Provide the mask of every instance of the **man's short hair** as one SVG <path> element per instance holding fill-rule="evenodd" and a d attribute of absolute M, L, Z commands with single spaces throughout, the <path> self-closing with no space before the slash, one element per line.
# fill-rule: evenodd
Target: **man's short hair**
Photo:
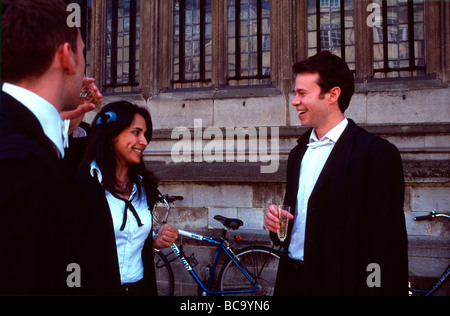
<path fill-rule="evenodd" d="M 355 89 L 354 82 L 354 77 L 348 66 L 343 59 L 327 51 L 322 51 L 317 54 L 305 60 L 295 63 L 293 67 L 293 71 L 295 75 L 306 73 L 319 74 L 319 79 L 317 83 L 321 89 L 321 94 L 325 94 L 333 88 L 338 86 L 341 90 L 341 94 L 338 100 L 339 107 L 343 114 L 348 107 Z"/>
<path fill-rule="evenodd" d="M 69 43 L 73 51 L 77 51 L 77 43 L 78 29 L 74 27 L 72 28 L 67 25 L 67 17 L 69 13 L 66 4 L 60 0 L 1 0 L 1 80 L 4 81 L 14 83 L 27 78 L 36 78 L 44 74 L 50 67 L 56 52 L 59 46 L 65 43 Z"/>

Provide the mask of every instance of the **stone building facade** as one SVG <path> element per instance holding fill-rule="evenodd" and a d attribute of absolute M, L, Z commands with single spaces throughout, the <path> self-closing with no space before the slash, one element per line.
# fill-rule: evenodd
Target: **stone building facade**
<path fill-rule="evenodd" d="M 416 222 L 412 218 L 433 211 L 450 212 L 450 2 L 426 0 L 411 1 L 395 0 L 167 0 L 81 0 L 87 48 L 87 74 L 96 78 L 104 94 L 105 104 L 122 98 L 149 108 L 154 124 L 154 138 L 145 153 L 145 162 L 160 177 L 162 191 L 169 194 L 184 195 L 184 200 L 176 203 L 169 222 L 183 229 L 215 235 L 220 225 L 212 219 L 216 214 L 243 219 L 245 224 L 240 230 L 245 240 L 269 243 L 268 233 L 263 226 L 264 209 L 271 203 L 283 201 L 287 156 L 299 136 L 307 130 L 300 125 L 295 108 L 290 105 L 293 98 L 292 64 L 314 54 L 319 50 L 330 50 L 346 60 L 355 74 L 356 91 L 346 115 L 371 132 L 386 138 L 398 147 L 402 156 L 406 181 L 405 214 L 408 232 L 411 279 L 423 281 L 438 277 L 450 260 L 450 225 L 448 221 Z M 194 252 L 200 263 L 197 270 L 211 261 L 210 249 L 182 238 L 187 253 Z M 176 294 L 194 294 L 185 271 L 178 271 L 175 278 L 180 281 Z"/>

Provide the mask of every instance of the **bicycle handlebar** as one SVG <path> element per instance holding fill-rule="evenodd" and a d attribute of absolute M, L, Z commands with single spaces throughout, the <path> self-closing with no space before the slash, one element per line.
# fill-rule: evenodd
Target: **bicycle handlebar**
<path fill-rule="evenodd" d="M 182 200 L 185 198 L 182 196 L 170 196 L 166 194 L 162 195 L 163 194 L 159 194 L 158 198 L 158 202 L 162 202 L 173 203 L 178 200 Z"/>
<path fill-rule="evenodd" d="M 157 202 L 163 202 L 167 210 L 164 220 L 162 222 L 163 225 L 167 223 L 167 221 L 170 211 L 170 204 L 168 203 L 173 203 L 178 200 L 182 200 L 184 199 L 183 196 L 170 196 L 166 194 L 162 195 L 159 191 L 158 195 Z"/>
<path fill-rule="evenodd" d="M 450 219 L 450 216 L 446 214 L 440 213 L 435 212 L 437 211 L 432 211 L 427 215 L 414 217 L 414 221 L 432 220 L 437 217 L 444 217 L 448 219 Z"/>

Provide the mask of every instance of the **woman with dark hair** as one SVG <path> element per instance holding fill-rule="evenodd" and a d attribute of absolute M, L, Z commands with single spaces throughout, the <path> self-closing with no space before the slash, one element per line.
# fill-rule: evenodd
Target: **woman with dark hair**
<path fill-rule="evenodd" d="M 84 216 L 88 226 L 87 231 L 83 234 L 86 252 L 81 266 L 82 276 L 82 286 L 87 294 L 116 295 L 157 295 L 153 256 L 153 249 L 161 249 L 169 246 L 178 238 L 178 229 L 165 224 L 156 235 L 152 235 L 152 210 L 158 195 L 157 180 L 153 173 L 147 170 L 143 161 L 143 153 L 152 137 L 152 123 L 150 115 L 147 110 L 126 101 L 120 101 L 106 105 L 93 121 L 85 155 L 81 164 L 78 179 L 83 189 L 83 194 L 87 205 Z"/>

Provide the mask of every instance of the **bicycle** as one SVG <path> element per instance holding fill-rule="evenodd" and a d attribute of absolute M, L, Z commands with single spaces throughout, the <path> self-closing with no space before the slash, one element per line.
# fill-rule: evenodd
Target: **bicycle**
<path fill-rule="evenodd" d="M 280 257 L 277 250 L 259 245 L 252 245 L 236 251 L 226 238 L 228 230 L 238 230 L 244 223 L 239 219 L 217 215 L 213 218 L 223 224 L 221 237 L 217 239 L 182 230 L 178 230 L 180 235 L 217 246 L 217 250 L 212 265 L 208 265 L 209 275 L 208 280 L 202 281 L 193 268 L 198 263 L 194 256 L 186 258 L 182 245 L 178 247 L 175 243 L 170 247 L 176 257 L 171 261 L 160 251 L 154 251 L 155 257 L 155 268 L 158 281 L 158 296 L 172 296 L 174 292 L 174 275 L 170 263 L 178 258 L 199 287 L 200 295 L 212 295 L 239 294 L 267 296 L 273 296 L 276 274 Z M 166 214 L 162 224 L 166 224 L 170 211 L 170 203 L 184 199 L 180 196 L 159 195 L 158 201 L 164 203 L 166 210 Z M 216 288 L 214 276 L 221 254 L 226 254 L 226 259 L 219 274 Z"/>
<path fill-rule="evenodd" d="M 434 294 L 449 280 L 450 272 L 450 263 L 447 267 L 431 288 L 427 289 L 420 289 L 410 288 L 410 296 L 430 296 Z M 445 218 L 450 219 L 449 215 L 432 211 L 427 215 L 414 217 L 414 221 L 432 220 L 438 217 L 442 217 Z"/>

